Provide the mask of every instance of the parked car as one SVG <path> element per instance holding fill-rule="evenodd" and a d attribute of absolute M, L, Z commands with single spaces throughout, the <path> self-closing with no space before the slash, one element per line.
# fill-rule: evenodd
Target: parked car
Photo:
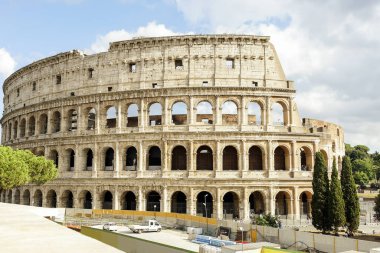
<path fill-rule="evenodd" d="M 148 222 L 146 224 L 142 225 L 133 225 L 129 226 L 129 228 L 132 232 L 136 233 L 149 232 L 159 232 L 163 229 L 162 228 L 158 221 L 154 220 L 148 220 Z"/>
<path fill-rule="evenodd" d="M 117 227 L 115 222 L 109 222 L 103 225 L 103 230 L 113 231 L 117 231 Z"/>

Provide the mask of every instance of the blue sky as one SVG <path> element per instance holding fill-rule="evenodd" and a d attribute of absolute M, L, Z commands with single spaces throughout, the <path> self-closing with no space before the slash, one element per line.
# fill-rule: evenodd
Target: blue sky
<path fill-rule="evenodd" d="M 326 0 L 322 1 L 272 0 L 261 1 L 251 0 L 150 0 L 111 0 L 107 1 L 73 0 L 0 0 L 0 82 L 17 69 L 41 58 L 53 55 L 57 53 L 77 49 L 90 53 L 107 50 L 109 41 L 127 39 L 137 36 L 154 36 L 193 33 L 236 33 L 268 35 L 275 46 L 288 79 L 295 81 L 297 92 L 297 103 L 302 117 L 316 118 L 338 123 L 344 127 L 346 142 L 353 144 L 364 144 L 370 147 L 372 151 L 380 150 L 380 101 L 378 87 L 380 74 L 380 1 L 372 0 L 363 1 L 351 0 Z"/>

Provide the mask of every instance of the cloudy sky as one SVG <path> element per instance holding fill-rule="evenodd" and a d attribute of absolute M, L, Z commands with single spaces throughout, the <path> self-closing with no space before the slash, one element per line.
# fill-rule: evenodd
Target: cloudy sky
<path fill-rule="evenodd" d="M 278 52 L 288 79 L 295 81 L 297 89 L 297 101 L 301 116 L 321 119 L 338 123 L 345 128 L 346 143 L 367 145 L 374 151 L 380 151 L 380 91 L 375 87 L 380 85 L 380 1 L 334 0 L 307 1 L 303 0 L 268 0 L 264 1 L 246 0 L 112 0 L 105 1 L 94 0 L 0 0 L 0 83 L 15 70 L 38 59 L 61 52 L 78 49 L 91 53 L 107 50 L 109 41 L 128 39 L 137 36 L 152 36 L 197 33 L 236 33 L 269 35 Z"/>

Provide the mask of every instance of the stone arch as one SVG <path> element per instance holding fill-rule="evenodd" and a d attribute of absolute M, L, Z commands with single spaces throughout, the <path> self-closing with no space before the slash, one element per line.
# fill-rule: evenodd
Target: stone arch
<path fill-rule="evenodd" d="M 313 155 L 310 148 L 306 146 L 304 146 L 300 148 L 300 159 L 301 171 L 311 171 L 312 169 L 312 165 Z"/>
<path fill-rule="evenodd" d="M 79 195 L 78 202 L 80 208 L 87 209 L 92 209 L 92 202 L 93 200 L 91 192 L 87 190 L 82 190 Z"/>
<path fill-rule="evenodd" d="M 147 193 L 146 198 L 146 210 L 149 211 L 160 211 L 161 206 L 160 208 L 161 197 L 159 193 L 155 191 L 151 191 Z"/>
<path fill-rule="evenodd" d="M 137 206 L 136 196 L 134 192 L 130 191 L 126 191 L 122 193 L 121 198 L 121 209 L 124 210 L 137 210 L 136 206 Z"/>
<path fill-rule="evenodd" d="M 104 165 L 104 170 L 107 171 L 113 171 L 114 169 L 115 152 L 114 152 L 113 148 L 109 147 L 110 148 L 107 148 L 105 152 Z"/>
<path fill-rule="evenodd" d="M 237 105 L 234 101 L 230 100 L 226 100 L 222 105 L 222 124 L 225 125 L 231 125 L 238 124 L 238 109 Z"/>
<path fill-rule="evenodd" d="M 70 109 L 68 112 L 68 116 L 67 120 L 69 121 L 67 123 L 68 129 L 66 130 L 71 131 L 76 131 L 78 126 L 78 114 L 76 110 L 77 109 Z"/>
<path fill-rule="evenodd" d="M 300 193 L 302 194 L 299 195 L 299 199 L 300 213 L 301 217 L 304 216 L 309 219 L 311 216 L 311 208 L 312 194 L 310 191 L 306 190 Z"/>
<path fill-rule="evenodd" d="M 34 198 L 33 196 L 34 202 L 34 206 L 38 207 L 42 207 L 43 205 L 43 194 L 41 190 L 39 189 L 37 189 L 34 193 Z"/>
<path fill-rule="evenodd" d="M 13 139 L 17 139 L 18 137 L 18 122 L 17 119 L 14 123 L 13 132 Z"/>
<path fill-rule="evenodd" d="M 178 102 L 173 103 L 171 111 L 172 117 L 172 124 L 177 125 L 183 125 L 187 124 L 187 112 L 188 110 L 187 105 L 185 102 L 181 101 L 176 101 Z"/>
<path fill-rule="evenodd" d="M 30 199 L 31 196 L 30 191 L 27 189 L 25 189 L 23 193 L 22 200 L 22 204 L 25 205 L 30 205 L 31 201 L 31 197 Z"/>
<path fill-rule="evenodd" d="M 58 169 L 59 165 L 59 155 L 57 151 L 58 150 L 53 150 L 55 149 L 51 150 L 50 149 L 49 158 L 49 159 L 53 161 L 53 162 Z"/>
<path fill-rule="evenodd" d="M 262 125 L 262 107 L 261 103 L 255 101 L 251 101 L 249 102 L 248 102 L 247 106 L 248 124 L 251 125 Z"/>
<path fill-rule="evenodd" d="M 230 192 L 225 193 L 223 197 L 223 212 L 225 219 L 228 219 L 239 218 L 239 198 L 238 194 L 232 191 L 228 191 Z"/>
<path fill-rule="evenodd" d="M 71 190 L 66 190 L 62 193 L 61 198 L 61 206 L 65 208 L 74 208 L 74 196 Z"/>
<path fill-rule="evenodd" d="M 137 149 L 133 146 L 131 146 L 127 148 L 126 153 L 126 168 L 127 170 L 131 170 L 135 171 L 137 170 L 138 162 Z"/>
<path fill-rule="evenodd" d="M 86 109 L 86 111 L 85 115 L 87 115 L 87 130 L 92 130 L 96 128 L 96 112 L 95 108 L 90 107 Z"/>
<path fill-rule="evenodd" d="M 26 131 L 26 120 L 24 117 L 22 120 L 21 118 L 20 127 L 20 136 L 21 138 L 25 137 Z"/>
<path fill-rule="evenodd" d="M 158 102 L 154 102 L 149 105 L 148 118 L 149 116 L 149 125 L 151 126 L 162 125 L 162 105 Z"/>
<path fill-rule="evenodd" d="M 161 151 L 159 147 L 157 146 L 152 146 L 149 148 L 148 155 L 148 170 L 160 170 L 161 168 Z"/>
<path fill-rule="evenodd" d="M 291 195 L 286 191 L 280 191 L 276 194 L 275 201 L 275 214 L 277 215 L 286 216 L 290 214 L 291 214 Z"/>
<path fill-rule="evenodd" d="M 20 204 L 21 199 L 20 198 L 20 191 L 19 189 L 15 189 L 14 192 L 14 197 L 13 195 L 14 203 L 16 204 Z"/>
<path fill-rule="evenodd" d="M 88 171 L 92 171 L 94 159 L 94 155 L 92 150 L 91 148 L 87 148 L 83 150 L 85 159 L 84 170 Z"/>
<path fill-rule="evenodd" d="M 251 146 L 249 150 L 249 170 L 263 170 L 263 153 L 261 147 L 257 146 L 253 145 L 255 146 Z"/>
<path fill-rule="evenodd" d="M 282 171 L 289 170 L 290 166 L 289 161 L 290 163 L 289 151 L 287 147 L 281 145 L 281 146 L 276 147 L 276 148 L 274 151 L 274 169 L 277 171 Z"/>
<path fill-rule="evenodd" d="M 265 196 L 262 192 L 258 191 L 255 191 L 250 194 L 249 199 L 250 213 L 253 214 L 264 214 L 266 209 L 265 208 Z"/>
<path fill-rule="evenodd" d="M 223 170 L 238 170 L 238 154 L 237 149 L 233 146 L 226 146 L 223 150 Z"/>
<path fill-rule="evenodd" d="M 209 218 L 213 216 L 213 197 L 211 193 L 206 191 L 202 191 L 198 193 L 196 199 L 196 205 L 197 215 L 200 215 L 204 217 L 209 217 Z"/>
<path fill-rule="evenodd" d="M 75 151 L 73 149 L 69 148 L 65 150 L 65 152 L 67 168 L 66 170 L 69 171 L 74 171 L 75 169 Z"/>
<path fill-rule="evenodd" d="M 139 112 L 138 105 L 134 103 L 128 106 L 127 113 L 127 127 L 138 127 L 139 122 L 138 121 L 138 116 Z"/>
<path fill-rule="evenodd" d="M 55 191 L 55 190 L 52 189 L 48 191 L 46 197 L 46 206 L 50 208 L 56 208 L 57 206 L 57 195 Z"/>
<path fill-rule="evenodd" d="M 35 135 L 36 121 L 34 116 L 31 116 L 28 121 L 28 136 L 33 136 Z"/>
<path fill-rule="evenodd" d="M 274 126 L 282 126 L 287 125 L 287 105 L 281 101 L 275 101 L 274 103 L 273 101 L 271 108 L 272 118 L 272 122 Z"/>
<path fill-rule="evenodd" d="M 48 116 L 44 113 L 39 116 L 39 134 L 47 134 L 48 126 Z"/>
<path fill-rule="evenodd" d="M 206 124 L 213 124 L 214 120 L 213 109 L 212 105 L 208 100 L 199 102 L 196 108 L 196 122 L 200 122 Z"/>
<path fill-rule="evenodd" d="M 12 123 L 10 122 L 8 126 L 8 140 L 11 140 L 12 138 L 12 131 L 13 127 L 12 129 Z"/>
<path fill-rule="evenodd" d="M 197 150 L 197 162 L 196 169 L 199 170 L 213 170 L 213 152 L 212 150 L 209 146 L 205 145 L 201 145 Z"/>
<path fill-rule="evenodd" d="M 177 191 L 173 193 L 171 199 L 171 212 L 174 213 L 186 213 L 187 201 L 186 195 L 181 191 Z"/>
<path fill-rule="evenodd" d="M 117 126 L 117 117 L 118 113 L 116 107 L 114 106 L 110 106 L 106 108 L 106 128 L 116 128 Z"/>
<path fill-rule="evenodd" d="M 52 133 L 56 133 L 61 131 L 61 113 L 58 111 L 54 111 L 52 115 L 51 121 L 52 129 Z"/>
<path fill-rule="evenodd" d="M 112 209 L 113 205 L 113 196 L 111 192 L 107 190 L 106 190 L 102 192 L 100 197 L 101 203 L 102 210 L 103 209 Z"/>
<path fill-rule="evenodd" d="M 179 146 L 175 146 L 172 150 L 171 157 L 171 170 L 187 170 L 187 159 L 186 148 L 180 145 L 177 145 Z"/>

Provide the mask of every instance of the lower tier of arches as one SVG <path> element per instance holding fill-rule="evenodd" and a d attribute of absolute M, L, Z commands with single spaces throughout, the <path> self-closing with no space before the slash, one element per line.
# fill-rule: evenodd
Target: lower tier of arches
<path fill-rule="evenodd" d="M 218 182 L 205 182 L 197 185 L 192 183 L 185 185 L 170 185 L 163 182 L 132 182 L 130 186 L 127 182 L 118 183 L 105 181 L 98 185 L 78 181 L 75 185 L 71 182 L 55 184 L 48 184 L 41 186 L 31 185 L 0 192 L 0 202 L 54 208 L 110 209 L 123 210 L 155 211 L 181 213 L 221 219 L 248 219 L 253 216 L 268 213 L 290 219 L 309 218 L 311 213 L 312 190 L 309 182 L 300 184 L 292 183 L 275 187 L 268 185 L 257 185 L 257 182 L 248 182 L 242 185 L 223 183 L 218 186 Z M 173 182 L 169 178 L 167 182 Z"/>

